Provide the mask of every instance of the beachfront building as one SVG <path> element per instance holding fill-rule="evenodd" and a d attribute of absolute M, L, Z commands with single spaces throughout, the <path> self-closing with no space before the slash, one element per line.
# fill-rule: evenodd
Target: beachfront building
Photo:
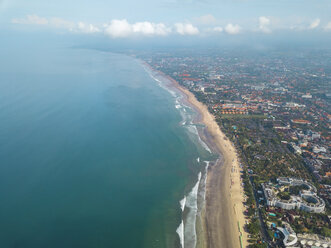
<path fill-rule="evenodd" d="M 286 248 L 287 247 L 291 247 L 297 243 L 298 241 L 297 235 L 288 223 L 284 223 L 283 227 L 277 227 L 278 231 L 280 231 L 283 235 L 284 237 L 283 242 Z"/>
<path fill-rule="evenodd" d="M 331 239 L 328 237 L 324 237 L 320 235 L 314 234 L 309 233 L 297 234 L 295 232 L 292 228 L 289 223 L 283 221 L 281 226 L 277 227 L 277 231 L 282 237 L 284 246 L 286 247 L 293 248 L 314 248 L 316 247 L 331 248 Z"/>
<path fill-rule="evenodd" d="M 278 207 L 287 210 L 296 209 L 296 208 L 304 211 L 309 212 L 319 213 L 324 212 L 325 204 L 324 200 L 317 195 L 317 191 L 315 187 L 311 183 L 304 181 L 300 179 L 288 178 L 284 177 L 277 179 L 278 185 L 266 184 L 262 184 L 263 191 L 265 196 L 266 202 L 268 206 Z M 303 186 L 306 188 L 301 190 L 298 195 L 291 195 L 286 199 L 279 197 L 279 193 L 283 192 L 287 186 Z"/>

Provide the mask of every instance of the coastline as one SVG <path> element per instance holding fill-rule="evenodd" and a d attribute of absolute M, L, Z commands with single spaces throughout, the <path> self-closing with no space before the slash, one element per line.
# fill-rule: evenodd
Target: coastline
<path fill-rule="evenodd" d="M 243 247 L 247 247 L 247 233 L 242 230 L 245 222 L 243 201 L 244 203 L 243 190 L 241 185 L 240 172 L 240 168 L 236 151 L 231 142 L 227 139 L 225 135 L 220 129 L 214 118 L 209 112 L 206 106 L 197 100 L 193 94 L 187 89 L 178 84 L 179 83 L 172 79 L 174 86 L 182 92 L 186 97 L 188 102 L 195 107 L 200 114 L 202 123 L 205 124 L 207 130 L 210 135 L 215 148 L 222 154 L 222 160 L 218 160 L 214 165 L 209 168 L 208 173 L 206 189 L 206 200 L 204 214 L 204 233 L 207 247 L 241 247 L 240 242 L 239 224 L 242 234 L 242 241 Z"/>
<path fill-rule="evenodd" d="M 244 230 L 245 219 L 244 212 L 245 208 L 243 204 L 244 200 L 243 189 L 241 183 L 241 169 L 238 161 L 238 157 L 235 149 L 232 144 L 219 127 L 215 120 L 213 115 L 209 113 L 207 106 L 197 100 L 193 94 L 187 89 L 182 86 L 175 80 L 169 76 L 153 68 L 145 62 L 142 62 L 153 71 L 157 72 L 170 81 L 172 86 L 182 93 L 187 103 L 198 112 L 198 119 L 195 121 L 203 123 L 208 134 L 202 137 L 213 151 L 221 155 L 223 159 L 219 159 L 208 168 L 206 184 L 206 193 L 205 203 L 200 216 L 197 220 L 198 224 L 196 230 L 198 238 L 197 243 L 197 248 L 212 247 L 247 247 L 247 234 Z"/>

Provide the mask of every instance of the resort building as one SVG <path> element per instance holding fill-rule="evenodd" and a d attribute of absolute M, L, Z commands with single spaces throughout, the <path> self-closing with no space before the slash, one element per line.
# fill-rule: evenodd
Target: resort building
<path fill-rule="evenodd" d="M 315 187 L 310 183 L 299 179 L 287 178 L 282 177 L 282 178 L 277 179 L 278 185 L 275 186 L 271 184 L 262 184 L 263 191 L 265 196 L 266 202 L 268 206 L 278 207 L 284 209 L 289 210 L 297 208 L 304 211 L 309 212 L 319 213 L 324 212 L 325 204 L 324 200 L 317 195 L 317 191 Z M 286 199 L 281 199 L 278 195 L 284 188 L 284 186 L 305 186 L 306 190 L 301 190 L 298 195 L 291 195 Z"/>
<path fill-rule="evenodd" d="M 283 242 L 285 246 L 286 247 L 290 247 L 296 244 L 298 240 L 297 236 L 296 234 L 288 223 L 286 223 L 285 222 L 284 227 L 277 227 L 278 231 L 280 231 L 283 235 L 284 237 Z"/>
<path fill-rule="evenodd" d="M 330 248 L 331 246 L 331 239 L 327 237 L 323 237 L 315 234 L 307 234 L 309 233 L 301 234 L 296 234 L 292 228 L 291 228 L 290 224 L 283 222 L 283 226 L 281 227 L 277 227 L 277 230 L 282 233 L 282 236 L 284 236 L 283 243 L 285 247 L 298 248 L 300 247 L 305 248 L 318 248 L 316 247 Z"/>

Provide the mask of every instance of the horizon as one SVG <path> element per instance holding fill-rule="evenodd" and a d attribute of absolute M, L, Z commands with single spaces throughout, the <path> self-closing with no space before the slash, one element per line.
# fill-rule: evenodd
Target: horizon
<path fill-rule="evenodd" d="M 204 45 L 209 43 L 213 46 L 225 44 L 252 46 L 275 45 L 279 44 L 318 45 L 328 48 L 331 40 L 331 18 L 328 14 L 331 10 L 331 2 L 324 0 L 317 3 L 309 0 L 301 1 L 279 1 L 275 3 L 265 4 L 260 0 L 247 1 L 239 0 L 231 0 L 217 1 L 211 0 L 193 1 L 167 0 L 156 3 L 148 0 L 138 3 L 126 0 L 119 3 L 100 0 L 91 5 L 87 0 L 78 5 L 75 1 L 68 4 L 60 0 L 55 3 L 44 3 L 38 0 L 33 1 L 27 4 L 23 1 L 13 1 L 1 0 L 0 5 L 0 27 L 2 35 L 52 36 L 61 39 L 79 40 L 78 44 L 95 42 L 110 45 L 124 44 L 129 48 L 142 43 L 158 47 L 167 46 Z"/>

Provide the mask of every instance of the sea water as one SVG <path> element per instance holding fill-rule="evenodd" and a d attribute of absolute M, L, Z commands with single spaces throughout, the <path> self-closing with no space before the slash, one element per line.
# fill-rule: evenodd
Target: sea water
<path fill-rule="evenodd" d="M 195 247 L 195 215 L 197 211 L 197 193 L 202 172 L 206 165 L 196 158 L 206 156 L 206 149 L 199 144 L 201 140 L 192 136 L 197 134 L 194 126 L 190 124 L 187 128 L 181 124 L 184 118 L 191 122 L 183 113 L 192 112 L 177 101 L 179 96 L 166 90 L 152 76 L 139 61 L 128 56 L 105 52 L 61 47 L 53 48 L 32 46 L 27 49 L 16 49 L 6 50 L 7 55 L 0 58 L 0 248 L 22 247 L 26 248 L 51 247 L 184 247 Z M 185 241 L 184 234 L 188 237 Z"/>

